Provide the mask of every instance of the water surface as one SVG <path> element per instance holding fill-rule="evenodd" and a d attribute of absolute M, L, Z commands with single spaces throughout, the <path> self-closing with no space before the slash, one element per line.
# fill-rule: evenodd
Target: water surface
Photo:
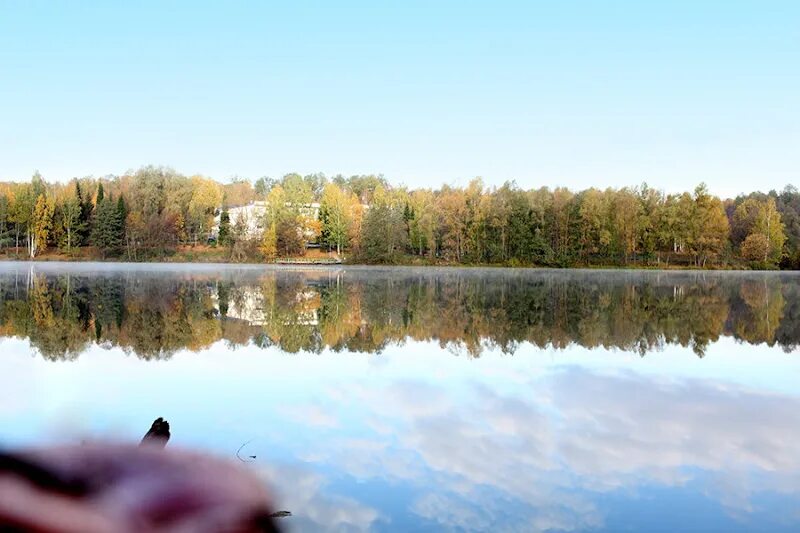
<path fill-rule="evenodd" d="M 800 323 L 800 275 L 781 273 L 752 273 L 350 268 L 296 269 L 208 265 L 4 264 L 0 264 L 0 442 L 20 445 L 97 436 L 138 440 L 156 416 L 168 418 L 174 431 L 170 446 L 191 446 L 234 458 L 237 451 L 276 493 L 280 506 L 295 514 L 283 524 L 294 530 L 726 531 L 797 531 L 800 527 Z"/>

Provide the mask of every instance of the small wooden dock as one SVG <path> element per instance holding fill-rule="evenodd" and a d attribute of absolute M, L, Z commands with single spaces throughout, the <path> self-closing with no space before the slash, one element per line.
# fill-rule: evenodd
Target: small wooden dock
<path fill-rule="evenodd" d="M 342 264 L 341 258 L 332 258 L 334 257 L 327 258 L 321 257 L 305 258 L 299 257 L 301 258 L 276 258 L 273 262 L 274 264 L 291 265 L 331 265 Z"/>

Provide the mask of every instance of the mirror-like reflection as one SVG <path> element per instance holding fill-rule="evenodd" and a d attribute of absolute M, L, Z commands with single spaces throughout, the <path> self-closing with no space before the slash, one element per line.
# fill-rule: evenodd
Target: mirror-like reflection
<path fill-rule="evenodd" d="M 77 268 L 53 276 L 38 268 L 20 267 L 0 270 L 0 335 L 25 337 L 48 359 L 75 358 L 92 343 L 121 347 L 143 358 L 166 358 L 180 349 L 199 350 L 223 339 L 231 345 L 279 346 L 285 352 L 332 350 L 374 353 L 407 340 L 432 340 L 454 351 L 479 356 L 484 349 L 498 348 L 512 354 L 523 341 L 539 347 L 566 348 L 572 344 L 635 351 L 642 355 L 670 344 L 689 346 L 700 356 L 721 337 L 793 350 L 800 339 L 800 278 L 791 274 L 761 273 L 674 273 L 652 272 L 448 270 L 402 269 L 377 272 L 367 269 L 333 270 L 261 270 L 245 269 L 177 275 L 107 270 L 95 273 Z"/>
<path fill-rule="evenodd" d="M 0 265 L 0 391 L 0 442 L 19 446 L 99 435 L 137 441 L 158 415 L 169 421 L 169 446 L 205 449 L 254 469 L 273 488 L 278 508 L 293 511 L 282 523 L 291 531 L 650 531 L 789 532 L 800 528 L 800 360 L 794 352 L 800 333 L 800 276 L 786 273 L 748 273 L 349 268 L 304 270 L 213 266 L 15 265 Z"/>

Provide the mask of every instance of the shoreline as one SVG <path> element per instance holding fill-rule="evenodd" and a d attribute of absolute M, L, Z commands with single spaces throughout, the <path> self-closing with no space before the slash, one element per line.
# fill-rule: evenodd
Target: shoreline
<path fill-rule="evenodd" d="M 356 267 L 381 269 L 394 268 L 445 269 L 528 270 L 578 271 L 637 271 L 670 272 L 753 272 L 792 273 L 798 270 L 736 268 L 732 266 L 726 267 L 704 267 L 630 264 L 626 265 L 577 265 L 564 267 L 544 265 L 463 264 L 455 263 L 424 263 L 414 262 L 380 263 L 317 261 L 310 260 L 293 262 L 283 261 L 266 262 L 250 261 L 237 262 L 220 260 L 216 257 L 209 257 L 204 260 L 188 260 L 182 256 L 175 259 L 164 258 L 136 261 L 124 259 L 85 257 L 44 256 L 33 259 L 0 256 L 0 264 L 28 264 L 33 265 L 54 264 L 69 264 L 141 265 L 156 265 L 173 266 L 184 265 L 242 267 L 248 268 L 265 267 L 278 270 L 282 269 L 325 268 L 335 269 Z"/>

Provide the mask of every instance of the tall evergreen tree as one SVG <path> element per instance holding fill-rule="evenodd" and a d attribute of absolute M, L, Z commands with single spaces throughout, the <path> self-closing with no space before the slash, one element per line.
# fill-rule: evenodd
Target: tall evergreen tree
<path fill-rule="evenodd" d="M 121 194 L 117 201 L 117 208 L 119 220 L 119 224 L 118 228 L 121 234 L 120 236 L 124 238 L 125 224 L 128 211 L 126 203 L 123 196 Z"/>
<path fill-rule="evenodd" d="M 92 242 L 101 252 L 104 258 L 108 255 L 116 253 L 123 243 L 124 221 L 121 217 L 121 210 L 119 205 L 110 197 L 104 198 L 97 206 L 92 234 Z"/>
<path fill-rule="evenodd" d="M 218 234 L 218 244 L 222 246 L 227 246 L 231 244 L 231 229 L 229 212 L 227 207 L 223 207 L 222 211 L 220 215 L 220 220 Z"/>
<path fill-rule="evenodd" d="M 94 210 L 94 206 L 91 200 L 91 194 L 85 195 L 84 194 L 79 181 L 76 184 L 76 196 L 80 205 L 80 213 L 78 223 L 76 229 L 76 237 L 75 244 L 78 246 L 88 244 L 90 239 L 92 221 Z"/>

